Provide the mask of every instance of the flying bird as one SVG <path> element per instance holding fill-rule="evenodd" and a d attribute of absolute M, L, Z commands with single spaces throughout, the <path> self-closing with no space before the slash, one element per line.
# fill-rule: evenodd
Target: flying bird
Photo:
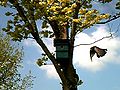
<path fill-rule="evenodd" d="M 96 54 L 98 58 L 102 57 L 107 53 L 107 49 L 102 49 L 96 46 L 94 46 L 90 48 L 90 57 L 92 62 L 92 57 Z"/>

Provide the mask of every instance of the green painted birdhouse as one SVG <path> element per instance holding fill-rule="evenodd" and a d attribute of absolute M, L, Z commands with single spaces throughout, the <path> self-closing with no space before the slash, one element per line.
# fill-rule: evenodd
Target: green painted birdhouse
<path fill-rule="evenodd" d="M 62 59 L 69 59 L 69 45 L 70 47 L 69 43 L 69 39 L 55 39 L 54 41 L 54 45 L 56 48 L 56 58 L 57 60 Z"/>

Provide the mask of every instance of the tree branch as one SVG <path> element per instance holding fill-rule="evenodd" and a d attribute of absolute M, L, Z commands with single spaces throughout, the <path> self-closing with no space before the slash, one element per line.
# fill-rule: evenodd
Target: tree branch
<path fill-rule="evenodd" d="M 30 31 L 31 29 L 31 33 L 34 38 L 36 41 L 41 47 L 48 57 L 52 62 L 54 65 L 58 74 L 60 77 L 64 85 L 65 83 L 67 86 L 68 82 L 67 83 L 66 79 L 63 72 L 62 72 L 60 67 L 56 61 L 55 57 L 52 55 L 44 43 L 40 38 L 38 32 L 37 33 L 38 29 L 36 32 L 36 29 L 35 31 L 33 27 L 27 18 L 24 13 L 24 9 L 20 6 L 18 2 L 9 0 L 10 1 L 12 1 L 9 3 L 13 4 L 13 5 L 17 10 L 20 16 L 25 23 L 28 23 L 27 26 Z"/>
<path fill-rule="evenodd" d="M 111 35 L 103 37 L 102 38 L 90 43 L 86 44 L 80 44 L 73 46 L 76 47 L 82 45 L 90 45 L 98 42 L 106 38 L 108 38 L 112 37 L 112 33 Z"/>
<path fill-rule="evenodd" d="M 72 27 L 70 39 L 70 59 L 72 64 L 73 53 L 74 45 L 75 36 L 77 32 L 76 33 L 77 27 L 77 23 L 73 22 L 72 25 Z M 79 0 L 76 0 L 76 5 L 77 5 L 75 9 L 74 16 L 73 14 L 73 19 L 77 19 L 78 17 L 79 9 L 80 9 L 82 5 L 85 5 L 83 4 L 87 1 L 84 0 L 82 4 L 80 4 Z"/>
<path fill-rule="evenodd" d="M 58 27 L 57 21 L 54 21 L 56 20 L 51 21 L 47 19 L 52 28 L 54 32 L 55 37 L 58 38 L 60 37 L 60 31 Z M 47 17 L 46 16 L 46 18 L 47 18 Z"/>
<path fill-rule="evenodd" d="M 114 16 L 108 20 L 104 22 L 100 22 L 96 24 L 105 24 L 109 22 L 117 19 L 120 18 L 120 15 L 116 16 Z"/>

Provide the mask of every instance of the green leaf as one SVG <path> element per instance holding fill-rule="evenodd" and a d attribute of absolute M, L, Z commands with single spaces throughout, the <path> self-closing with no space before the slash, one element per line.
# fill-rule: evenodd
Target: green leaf
<path fill-rule="evenodd" d="M 13 13 L 10 12 L 6 12 L 5 15 L 8 16 L 12 15 Z"/>
<path fill-rule="evenodd" d="M 14 22 L 12 20 L 8 20 L 8 24 L 9 22 L 10 24 Z"/>
<path fill-rule="evenodd" d="M 45 65 L 46 65 L 46 61 L 48 61 L 48 56 L 44 53 L 40 54 L 42 55 L 42 57 L 38 59 L 36 63 L 40 66 Z"/>
<path fill-rule="evenodd" d="M 113 0 L 99 0 L 99 2 L 104 3 L 108 3 L 112 1 Z"/>
<path fill-rule="evenodd" d="M 118 1 L 116 5 L 116 9 L 120 9 L 120 1 Z"/>
<path fill-rule="evenodd" d="M 42 23 L 42 28 L 48 28 L 48 25 L 46 24 L 48 24 L 46 20 L 45 19 Z"/>
<path fill-rule="evenodd" d="M 38 59 L 36 63 L 38 63 L 36 64 L 40 66 L 44 65 L 44 61 L 40 59 Z"/>
<path fill-rule="evenodd" d="M 83 81 L 81 80 L 79 80 L 77 84 L 78 86 L 83 84 Z"/>
<path fill-rule="evenodd" d="M 39 33 L 43 36 L 42 37 L 48 38 L 53 37 L 52 34 L 53 36 L 53 32 L 46 30 L 42 31 Z"/>
<path fill-rule="evenodd" d="M 2 28 L 3 32 L 4 31 L 8 30 L 6 28 Z"/>

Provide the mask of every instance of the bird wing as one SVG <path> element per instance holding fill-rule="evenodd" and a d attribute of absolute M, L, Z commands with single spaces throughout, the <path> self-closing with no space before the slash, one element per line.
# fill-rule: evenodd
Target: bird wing
<path fill-rule="evenodd" d="M 91 50 L 90 48 L 90 58 L 92 62 L 92 57 L 93 57 L 95 53 L 94 49 Z"/>
<path fill-rule="evenodd" d="M 106 53 L 107 49 L 102 49 L 98 47 L 95 47 L 94 49 L 96 53 L 98 58 L 104 56 Z"/>

